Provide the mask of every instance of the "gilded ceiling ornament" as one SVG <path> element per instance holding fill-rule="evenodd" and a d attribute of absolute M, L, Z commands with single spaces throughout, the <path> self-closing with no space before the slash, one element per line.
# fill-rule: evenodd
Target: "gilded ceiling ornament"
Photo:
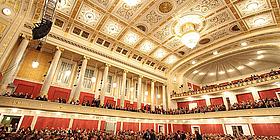
<path fill-rule="evenodd" d="M 108 6 L 109 2 L 109 0 L 97 0 L 99 3 L 106 7 Z"/>
<path fill-rule="evenodd" d="M 186 1 L 187 0 L 176 0 L 177 5 L 180 5 Z"/>
<path fill-rule="evenodd" d="M 134 11 L 137 11 L 142 5 L 142 3 L 138 4 L 137 5 L 132 7 L 127 5 L 126 3 L 123 3 L 121 7 L 117 10 L 117 14 L 121 16 L 122 17 L 123 17 L 128 20 L 137 12 Z"/>
<path fill-rule="evenodd" d="M 180 39 L 175 37 L 176 38 L 174 38 L 170 41 L 165 44 L 164 46 L 172 50 L 176 50 L 177 49 L 183 45 Z"/>
<path fill-rule="evenodd" d="M 160 4 L 159 7 L 159 11 L 163 13 L 167 13 L 171 11 L 173 9 L 173 5 L 169 2 L 164 2 Z"/>
<path fill-rule="evenodd" d="M 155 11 L 151 11 L 147 16 L 146 14 L 146 17 L 144 21 L 145 21 L 149 24 L 152 25 L 158 22 L 162 19 L 162 16 L 158 15 Z"/>
<path fill-rule="evenodd" d="M 190 11 L 195 12 L 199 12 L 204 14 L 204 13 L 208 12 L 208 11 L 216 8 L 222 5 L 224 3 L 220 0 L 205 0 L 201 1 L 201 3 L 197 5 L 190 9 Z"/>
<path fill-rule="evenodd" d="M 170 24 L 167 24 L 165 27 L 155 33 L 154 36 L 155 37 L 159 40 L 164 41 L 165 38 L 171 34 L 171 28 Z"/>
<path fill-rule="evenodd" d="M 218 31 L 213 33 L 214 34 L 209 35 L 214 39 L 212 40 L 217 40 L 227 36 L 230 35 L 230 34 L 227 28 L 225 28 L 223 29 Z"/>
<path fill-rule="evenodd" d="M 213 16 L 215 17 L 212 17 L 206 20 L 206 30 L 219 26 L 227 22 L 228 21 L 232 20 L 234 19 L 232 15 L 231 16 L 228 10 L 226 10 L 216 15 Z"/>

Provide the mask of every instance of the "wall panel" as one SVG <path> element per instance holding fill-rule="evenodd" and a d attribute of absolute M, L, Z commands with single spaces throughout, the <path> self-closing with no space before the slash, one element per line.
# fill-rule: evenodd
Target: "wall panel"
<path fill-rule="evenodd" d="M 82 129 L 80 128 L 84 129 L 93 130 L 97 130 L 98 128 L 98 120 L 86 120 L 78 119 L 74 119 L 73 122 L 72 129 Z"/>
<path fill-rule="evenodd" d="M 34 128 L 37 129 L 42 129 L 46 128 L 55 129 L 67 129 L 69 125 L 70 119 L 71 118 L 61 118 L 45 117 L 41 117 L 41 116 L 37 118 L 37 121 Z"/>
<path fill-rule="evenodd" d="M 255 135 L 260 136 L 280 136 L 280 123 L 268 123 L 266 124 L 252 124 L 252 125 Z"/>
<path fill-rule="evenodd" d="M 20 126 L 20 128 L 26 128 L 30 127 L 33 119 L 33 116 L 24 116 L 22 122 Z"/>

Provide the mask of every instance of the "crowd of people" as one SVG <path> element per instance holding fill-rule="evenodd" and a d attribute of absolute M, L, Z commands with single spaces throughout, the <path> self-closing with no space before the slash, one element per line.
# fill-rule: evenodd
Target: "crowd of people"
<path fill-rule="evenodd" d="M 0 126 L 0 139 L 3 140 L 280 140 L 280 136 L 248 136 L 241 134 L 232 135 L 218 134 L 201 134 L 197 131 L 193 134 L 183 131 L 179 130 L 173 133 L 167 134 L 160 132 L 156 132 L 152 129 L 150 130 L 148 129 L 144 131 L 136 131 L 136 132 L 129 130 L 127 131 L 109 132 L 105 130 L 97 131 L 99 130 L 88 130 L 78 129 L 74 130 L 68 129 L 49 129 L 47 128 L 39 130 L 31 130 L 31 128 L 25 128 L 27 129 L 22 128 L 17 131 L 13 131 L 11 132 L 7 131 L 4 127 Z"/>
<path fill-rule="evenodd" d="M 227 111 L 226 106 L 223 104 L 219 105 L 199 106 L 198 107 L 189 109 L 189 107 L 188 106 L 184 107 L 179 107 L 178 109 L 174 109 L 164 110 L 162 106 L 157 106 L 152 110 L 150 105 L 146 105 L 139 109 L 132 107 L 121 107 L 112 103 L 108 103 L 108 102 L 103 105 L 100 104 L 100 98 L 96 98 L 91 101 L 86 100 L 81 103 L 80 104 L 79 100 L 75 101 L 71 101 L 70 104 L 75 105 L 79 105 L 92 107 L 96 107 L 108 109 L 120 110 L 124 111 L 137 112 L 154 114 L 173 115 L 186 114 L 201 113 L 214 112 L 223 111 Z M 275 99 L 260 99 L 255 101 L 251 101 L 249 100 L 245 102 L 237 103 L 235 103 L 229 106 L 228 110 L 237 110 L 246 109 L 263 108 L 267 108 L 280 107 L 280 103 L 278 99 L 274 98 Z M 31 99 L 32 99 L 32 96 L 28 94 L 22 93 L 14 93 L 10 94 L 8 91 L 7 93 L 3 94 L 3 96 L 20 98 Z M 34 99 L 37 100 L 44 101 L 48 101 L 47 97 L 45 96 L 39 96 Z M 54 101 L 60 103 L 67 103 L 66 99 L 59 98 Z"/>
<path fill-rule="evenodd" d="M 280 67 L 279 70 L 271 70 L 270 72 L 259 75 L 258 74 L 252 75 L 243 79 L 234 80 L 229 82 L 226 82 L 218 84 L 206 85 L 199 88 L 193 89 L 191 88 L 190 87 L 188 92 L 183 92 L 183 94 L 193 95 L 198 93 L 198 92 L 217 89 L 218 88 L 223 88 L 228 86 L 237 85 L 243 84 L 243 83 L 252 81 L 256 80 L 260 80 L 265 78 L 270 77 L 277 75 L 280 75 Z M 170 96 L 177 95 L 177 93 L 176 91 L 172 91 L 172 95 Z M 181 85 L 180 87 L 181 89 L 183 85 Z"/>

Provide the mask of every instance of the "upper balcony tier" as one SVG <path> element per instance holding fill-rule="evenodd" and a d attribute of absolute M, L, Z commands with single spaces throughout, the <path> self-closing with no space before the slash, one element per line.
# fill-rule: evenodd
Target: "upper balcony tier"
<path fill-rule="evenodd" d="M 214 87 L 211 89 L 202 89 L 198 91 L 192 91 L 181 93 L 179 93 L 171 95 L 171 99 L 174 100 L 184 99 L 185 98 L 191 96 L 200 96 L 209 94 L 222 93 L 222 92 L 238 90 L 248 88 L 248 87 L 261 86 L 271 84 L 280 81 L 280 74 L 272 76 L 256 79 L 258 80 L 253 80 L 249 81 L 239 82 L 235 84 L 229 84 L 221 86 Z"/>

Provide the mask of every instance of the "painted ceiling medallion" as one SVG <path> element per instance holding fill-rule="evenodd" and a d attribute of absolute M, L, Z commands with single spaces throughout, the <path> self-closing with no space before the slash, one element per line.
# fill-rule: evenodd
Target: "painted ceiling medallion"
<path fill-rule="evenodd" d="M 69 15 L 70 14 L 72 10 L 76 0 L 60 0 L 57 5 L 57 9 L 63 13 Z"/>
<path fill-rule="evenodd" d="M 163 13 L 168 13 L 173 9 L 173 5 L 169 2 L 164 2 L 160 4 L 159 7 L 159 11 Z"/>
<path fill-rule="evenodd" d="M 98 23 L 101 19 L 103 16 L 103 14 L 87 5 L 82 5 L 82 6 L 77 16 L 77 19 L 84 23 L 85 23 L 93 27 L 96 27 Z"/>
<path fill-rule="evenodd" d="M 137 4 L 141 3 L 141 0 L 123 0 L 124 2 L 125 3 L 129 6 L 136 6 Z"/>
<path fill-rule="evenodd" d="M 156 50 L 154 54 L 155 58 L 160 59 L 161 59 L 166 55 L 166 51 L 164 49 L 160 48 Z"/>
<path fill-rule="evenodd" d="M 112 37 L 118 37 L 124 28 L 124 24 L 123 26 L 120 22 L 119 24 L 118 22 L 111 19 L 110 19 L 106 21 L 103 25 L 101 29 L 101 31 L 108 35 Z"/>

